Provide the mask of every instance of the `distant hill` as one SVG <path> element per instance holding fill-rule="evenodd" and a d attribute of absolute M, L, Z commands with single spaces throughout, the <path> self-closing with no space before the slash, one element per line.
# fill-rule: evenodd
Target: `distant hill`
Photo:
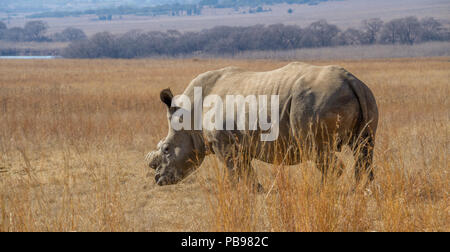
<path fill-rule="evenodd" d="M 148 11 L 150 9 L 176 9 L 180 6 L 195 6 L 200 9 L 206 6 L 214 8 L 228 8 L 251 7 L 284 3 L 291 4 L 308 4 L 313 5 L 329 0 L 119 0 L 33 0 L 2 0 L 0 3 L 0 11 L 11 13 L 35 12 L 40 12 L 39 17 L 61 16 L 61 12 L 68 13 L 74 13 L 77 15 L 87 13 L 97 12 L 105 9 L 112 10 L 121 8 L 134 9 L 139 13 L 137 10 L 145 7 L 147 10 L 147 15 L 155 14 Z M 115 14 L 130 14 L 128 13 L 120 13 L 116 10 Z M 156 11 L 157 14 L 162 11 Z M 60 14 L 54 14 L 55 11 Z"/>
<path fill-rule="evenodd" d="M 67 11 L 92 9 L 117 7 L 123 5 L 140 7 L 141 6 L 153 6 L 167 4 L 173 4 L 177 3 L 182 4 L 198 3 L 200 0 L 119 0 L 49 0 L 0 0 L 0 11 L 15 13 L 13 12 L 37 12 L 61 10 Z"/>

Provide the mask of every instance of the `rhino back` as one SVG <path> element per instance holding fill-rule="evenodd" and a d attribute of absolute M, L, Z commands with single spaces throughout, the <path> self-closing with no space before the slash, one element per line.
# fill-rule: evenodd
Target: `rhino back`
<path fill-rule="evenodd" d="M 310 123 L 315 121 L 317 125 L 324 125 L 327 130 L 342 133 L 352 130 L 358 122 L 361 110 L 357 97 L 348 83 L 350 74 L 344 69 L 337 66 L 315 66 L 299 62 L 295 62 L 275 70 L 264 72 L 255 72 L 233 67 L 229 67 L 204 73 L 195 78 L 183 93 L 193 98 L 193 87 L 202 87 L 203 95 L 220 95 L 224 101 L 226 95 L 240 95 L 244 96 L 253 95 L 279 95 L 280 134 L 279 141 L 291 141 L 288 139 L 296 139 L 309 130 Z M 264 145 L 268 147 L 279 143 L 274 142 Z M 223 131 L 216 134 L 230 134 Z"/>

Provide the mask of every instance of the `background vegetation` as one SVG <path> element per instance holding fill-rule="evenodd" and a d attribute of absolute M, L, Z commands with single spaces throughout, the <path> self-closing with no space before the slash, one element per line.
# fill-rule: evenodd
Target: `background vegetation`
<path fill-rule="evenodd" d="M 54 41 L 58 42 L 77 41 L 87 39 L 87 37 L 83 31 L 79 29 L 71 27 L 66 28 L 61 32 L 48 35 L 47 31 L 49 27 L 47 23 L 43 21 L 30 21 L 25 24 L 24 27 L 14 27 L 8 28 L 6 24 L 0 21 L 0 40 L 16 42 L 47 42 Z"/>
<path fill-rule="evenodd" d="M 433 18 L 424 18 L 420 20 L 413 16 L 404 18 L 395 19 L 385 23 L 380 19 L 371 19 L 363 21 L 360 29 L 352 28 L 342 31 L 336 25 L 330 24 L 325 20 L 314 22 L 304 28 L 294 25 L 277 24 L 268 26 L 260 25 L 245 27 L 233 27 L 221 26 L 199 32 L 191 32 L 181 33 L 175 30 L 170 30 L 166 32 L 141 32 L 136 30 L 120 35 L 114 35 L 107 32 L 97 33 L 88 39 L 72 43 L 63 53 L 65 57 L 76 58 L 129 58 L 159 56 L 171 56 L 205 54 L 217 55 L 236 54 L 243 51 L 288 50 L 294 49 L 351 45 L 396 44 L 406 44 L 411 45 L 417 43 L 431 41 L 448 41 L 450 37 L 449 31 Z"/>

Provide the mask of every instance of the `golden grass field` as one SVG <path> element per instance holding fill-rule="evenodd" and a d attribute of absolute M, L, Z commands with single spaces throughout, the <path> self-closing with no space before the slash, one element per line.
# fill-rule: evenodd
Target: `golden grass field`
<path fill-rule="evenodd" d="M 159 99 L 159 90 L 169 87 L 178 95 L 195 75 L 206 71 L 232 65 L 260 71 L 273 69 L 286 65 L 287 61 L 265 60 L 186 59 L 182 60 L 0 60 L 0 231 L 450 231 L 449 204 L 450 171 L 448 158 L 450 125 L 450 58 L 358 60 L 346 61 L 310 61 L 317 65 L 339 64 L 357 76 L 371 88 L 378 102 L 380 117 L 375 154 L 375 181 L 367 187 L 354 188 L 352 161 L 345 149 L 340 155 L 346 164 L 345 175 L 338 180 L 321 186 L 321 175 L 310 162 L 290 167 L 276 166 L 255 162 L 259 179 L 266 189 L 266 193 L 254 193 L 242 185 L 232 188 L 223 179 L 224 170 L 213 156 L 209 157 L 198 170 L 178 185 L 161 187 L 154 184 L 154 171 L 147 168 L 144 157 L 167 132 L 166 111 Z"/>

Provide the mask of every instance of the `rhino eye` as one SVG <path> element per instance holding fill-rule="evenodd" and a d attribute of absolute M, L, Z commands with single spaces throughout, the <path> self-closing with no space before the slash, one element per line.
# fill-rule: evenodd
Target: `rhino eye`
<path fill-rule="evenodd" d="M 165 154 L 169 154 L 169 149 L 170 151 L 169 145 L 164 145 L 162 148 L 162 152 Z"/>

